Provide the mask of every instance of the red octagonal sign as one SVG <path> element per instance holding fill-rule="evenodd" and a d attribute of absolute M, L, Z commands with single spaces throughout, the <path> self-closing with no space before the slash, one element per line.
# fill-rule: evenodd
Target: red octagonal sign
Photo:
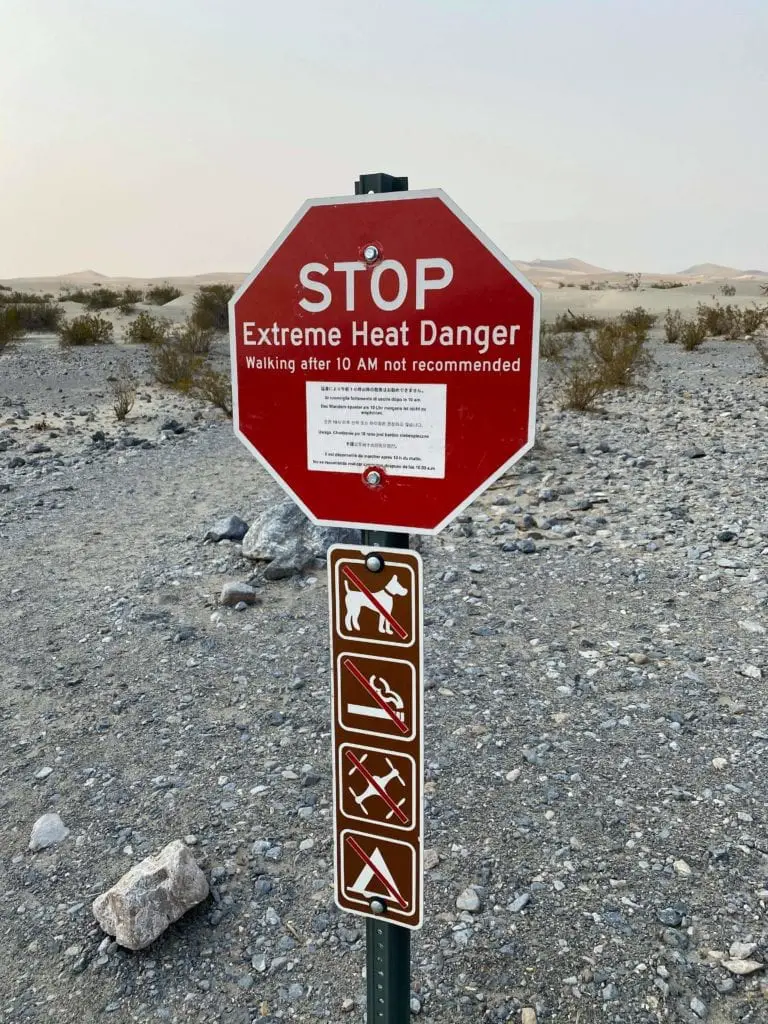
<path fill-rule="evenodd" d="M 233 298 L 230 307 L 235 432 L 314 522 L 428 534 L 437 532 L 533 445 L 538 345 L 539 302 L 537 290 L 441 190 L 308 200 Z"/>

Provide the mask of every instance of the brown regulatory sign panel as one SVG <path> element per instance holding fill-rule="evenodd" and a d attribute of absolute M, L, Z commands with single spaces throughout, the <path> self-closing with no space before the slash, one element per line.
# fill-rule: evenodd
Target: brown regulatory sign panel
<path fill-rule="evenodd" d="M 332 721 L 335 829 L 335 899 L 341 909 L 416 929 L 422 926 L 423 772 L 422 575 L 420 555 L 409 550 L 334 546 L 328 553 L 332 665 Z"/>

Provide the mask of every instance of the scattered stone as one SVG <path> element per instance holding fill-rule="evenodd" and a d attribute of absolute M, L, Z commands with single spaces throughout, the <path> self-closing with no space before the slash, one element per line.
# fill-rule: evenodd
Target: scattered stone
<path fill-rule="evenodd" d="M 428 848 L 424 850 L 423 861 L 423 866 L 425 871 L 431 870 L 435 868 L 439 865 L 440 858 L 438 852 L 434 849 Z"/>
<path fill-rule="evenodd" d="M 637 665 L 644 665 L 648 663 L 649 659 L 645 653 L 641 652 L 633 652 L 629 654 L 630 661 Z"/>
<path fill-rule="evenodd" d="M 525 537 L 516 542 L 517 550 L 524 554 L 532 554 L 536 552 L 537 548 L 534 540 L 529 537 Z"/>
<path fill-rule="evenodd" d="M 529 903 L 531 899 L 530 893 L 523 893 L 513 901 L 509 908 L 512 913 L 516 913 L 522 911 Z"/>
<path fill-rule="evenodd" d="M 748 960 L 757 949 L 757 943 L 753 942 L 734 941 L 729 948 L 729 954 L 732 960 Z"/>
<path fill-rule="evenodd" d="M 257 592 L 251 585 L 241 582 L 228 582 L 222 588 L 220 599 L 220 604 L 230 607 L 235 607 L 241 603 L 248 605 L 253 605 L 261 601 Z"/>
<path fill-rule="evenodd" d="M 189 848 L 179 839 L 168 844 L 157 856 L 149 857 L 131 869 L 109 890 L 96 898 L 93 904 L 93 913 L 99 925 L 121 945 L 134 950 L 145 948 L 161 935 L 169 925 L 208 896 L 209 886 L 205 876 L 198 866 Z"/>
<path fill-rule="evenodd" d="M 746 677 L 751 679 L 760 680 L 762 677 L 762 670 L 757 666 L 750 664 L 744 664 L 740 670 L 741 674 Z"/>
<path fill-rule="evenodd" d="M 723 962 L 723 966 L 729 971 L 734 974 L 744 976 L 749 975 L 763 968 L 764 964 L 754 960 L 737 958 L 733 958 Z"/>
<path fill-rule="evenodd" d="M 602 998 L 604 1002 L 615 1001 L 619 999 L 619 991 L 617 986 L 612 982 L 610 982 L 604 986 L 602 990 Z"/>
<path fill-rule="evenodd" d="M 718 770 L 722 770 L 727 767 L 728 763 L 727 759 L 723 757 L 716 757 L 712 759 L 712 764 L 714 768 Z"/>
<path fill-rule="evenodd" d="M 521 1024 L 537 1024 L 537 1017 L 535 1009 L 530 1007 L 522 1008 L 521 1020 Z"/>
<path fill-rule="evenodd" d="M 35 774 L 35 778 L 42 781 L 48 778 L 53 772 L 53 768 L 47 766 L 42 768 L 37 772 Z"/>
<path fill-rule="evenodd" d="M 658 910 L 656 913 L 657 920 L 662 924 L 669 927 L 679 927 L 683 919 L 683 914 L 675 908 L 668 907 Z"/>
<path fill-rule="evenodd" d="M 456 907 L 460 910 L 467 911 L 473 913 L 477 911 L 480 907 L 480 898 L 475 889 L 468 887 L 462 892 L 456 900 Z"/>
<path fill-rule="evenodd" d="M 701 1019 L 706 1019 L 708 1012 L 708 1006 L 698 997 L 693 997 L 690 1002 L 690 1007 L 694 1014 Z"/>
<path fill-rule="evenodd" d="M 217 543 L 223 540 L 238 541 L 242 540 L 248 531 L 248 523 L 233 514 L 216 522 L 206 533 L 203 540 Z"/>
<path fill-rule="evenodd" d="M 677 875 L 687 878 L 692 876 L 692 870 L 689 864 L 684 859 L 679 859 L 674 861 L 673 868 Z"/>
<path fill-rule="evenodd" d="M 43 815 L 34 823 L 29 844 L 29 849 L 34 852 L 40 851 L 62 842 L 70 834 L 70 830 L 66 828 L 58 813 L 48 813 Z"/>

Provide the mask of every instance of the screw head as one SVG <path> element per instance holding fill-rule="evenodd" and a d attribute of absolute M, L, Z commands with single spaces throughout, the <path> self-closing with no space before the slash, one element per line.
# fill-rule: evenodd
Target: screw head
<path fill-rule="evenodd" d="M 363 257 L 366 262 L 373 263 L 379 259 L 380 253 L 378 247 L 373 244 L 367 244 L 363 250 Z"/>
<path fill-rule="evenodd" d="M 376 487 L 380 485 L 382 480 L 381 473 L 375 469 L 368 469 L 364 475 L 365 481 L 370 487 Z"/>
<path fill-rule="evenodd" d="M 375 914 L 382 914 L 385 912 L 386 908 L 382 901 L 376 899 L 372 899 L 369 905 L 371 912 Z"/>
<path fill-rule="evenodd" d="M 384 566 L 384 562 L 380 555 L 376 554 L 370 554 L 366 557 L 365 562 L 366 568 L 370 571 L 376 573 L 380 572 Z"/>

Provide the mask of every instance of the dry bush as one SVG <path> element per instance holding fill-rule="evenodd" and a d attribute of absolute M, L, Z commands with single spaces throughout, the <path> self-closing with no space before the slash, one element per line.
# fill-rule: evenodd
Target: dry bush
<path fill-rule="evenodd" d="M 684 321 L 682 314 L 679 310 L 672 311 L 671 309 L 667 309 L 664 321 L 665 338 L 667 342 L 673 344 L 680 339 Z"/>
<path fill-rule="evenodd" d="M 597 399 L 607 390 L 606 385 L 600 373 L 600 368 L 590 361 L 582 357 L 574 360 L 563 369 L 564 379 L 561 408 L 565 410 L 578 411 L 595 411 Z"/>
<path fill-rule="evenodd" d="M 542 358 L 558 363 L 563 361 L 566 350 L 573 345 L 574 337 L 573 332 L 567 332 L 555 333 L 549 324 L 545 324 L 540 335 L 540 354 Z"/>
<path fill-rule="evenodd" d="M 768 339 L 764 338 L 752 339 L 752 343 L 758 357 L 761 362 L 764 369 L 768 372 Z"/>
<path fill-rule="evenodd" d="M 693 351 L 699 348 L 703 343 L 707 336 L 707 331 L 705 326 L 700 320 L 682 321 L 680 336 L 680 343 L 684 350 L 689 351 Z"/>
<path fill-rule="evenodd" d="M 723 296 L 732 297 L 736 295 L 736 288 L 733 284 L 726 284 L 721 285 L 720 292 Z"/>
<path fill-rule="evenodd" d="M 17 320 L 22 332 L 49 331 L 56 331 L 64 315 L 62 310 L 45 295 L 9 290 L 0 294 L 0 314 L 11 309 L 15 310 Z"/>
<path fill-rule="evenodd" d="M 154 379 L 159 383 L 174 390 L 186 393 L 190 391 L 204 361 L 203 356 L 194 353 L 179 343 L 178 339 L 170 338 L 165 342 L 155 347 L 152 354 L 151 366 Z"/>
<path fill-rule="evenodd" d="M 651 359 L 645 347 L 647 332 L 620 319 L 603 323 L 587 336 L 587 346 L 594 365 L 597 369 L 597 376 L 602 382 L 604 389 L 627 388 L 635 384 L 638 374 L 650 367 Z"/>
<path fill-rule="evenodd" d="M 172 333 L 173 340 L 183 348 L 196 355 L 208 355 L 216 333 L 211 328 L 203 328 L 195 324 L 190 320 L 186 320 L 182 326 L 175 329 Z"/>
<path fill-rule="evenodd" d="M 768 296 L 768 283 L 765 283 L 760 285 L 760 287 L 762 294 Z"/>
<path fill-rule="evenodd" d="M 20 323 L 17 311 L 15 307 L 4 308 L 0 307 L 0 354 L 12 344 L 23 336 L 24 331 Z"/>
<path fill-rule="evenodd" d="M 113 408 L 116 418 L 120 422 L 124 421 L 135 403 L 137 384 L 136 380 L 126 363 L 120 363 L 116 377 L 108 378 L 114 401 Z"/>
<path fill-rule="evenodd" d="M 224 412 L 227 416 L 232 417 L 232 393 L 230 375 L 216 370 L 206 363 L 198 371 L 195 376 L 190 390 L 195 396 L 207 401 Z"/>
<path fill-rule="evenodd" d="M 195 295 L 191 322 L 197 327 L 208 330 L 219 331 L 226 331 L 228 327 L 228 303 L 234 292 L 234 287 L 224 284 L 214 284 L 201 287 Z"/>
<path fill-rule="evenodd" d="M 645 334 L 653 327 L 657 319 L 656 315 L 652 314 L 640 306 L 638 306 L 633 309 L 627 311 L 620 315 L 618 319 L 620 323 Z"/>
<path fill-rule="evenodd" d="M 171 322 L 166 318 L 156 317 L 145 311 L 141 311 L 133 322 L 127 327 L 126 337 L 130 343 L 160 345 L 168 339 Z"/>
<path fill-rule="evenodd" d="M 707 336 L 714 337 L 723 337 L 733 340 L 743 336 L 743 318 L 741 310 L 737 307 L 730 304 L 722 306 L 718 303 L 708 307 L 700 302 L 697 306 L 697 320 L 703 327 Z"/>
<path fill-rule="evenodd" d="M 768 307 L 760 307 L 754 305 L 741 311 L 741 325 L 744 336 L 754 335 L 768 320 Z"/>
<path fill-rule="evenodd" d="M 660 281 L 649 284 L 651 289 L 666 290 L 685 287 L 685 282 L 667 281 Z"/>
<path fill-rule="evenodd" d="M 156 305 L 163 305 L 181 296 L 183 291 L 167 283 L 162 284 L 150 287 L 146 292 L 146 301 L 151 304 Z"/>
<path fill-rule="evenodd" d="M 581 332 L 597 327 L 604 321 L 598 317 L 590 316 L 586 314 L 574 314 L 570 309 L 565 313 L 557 316 L 552 324 L 552 331 L 556 334 L 570 332 Z"/>
<path fill-rule="evenodd" d="M 63 324 L 59 329 L 59 338 L 61 347 L 84 346 L 110 343 L 113 339 L 113 326 L 111 322 L 101 317 L 90 314 L 84 314 L 75 318 L 67 324 Z"/>

